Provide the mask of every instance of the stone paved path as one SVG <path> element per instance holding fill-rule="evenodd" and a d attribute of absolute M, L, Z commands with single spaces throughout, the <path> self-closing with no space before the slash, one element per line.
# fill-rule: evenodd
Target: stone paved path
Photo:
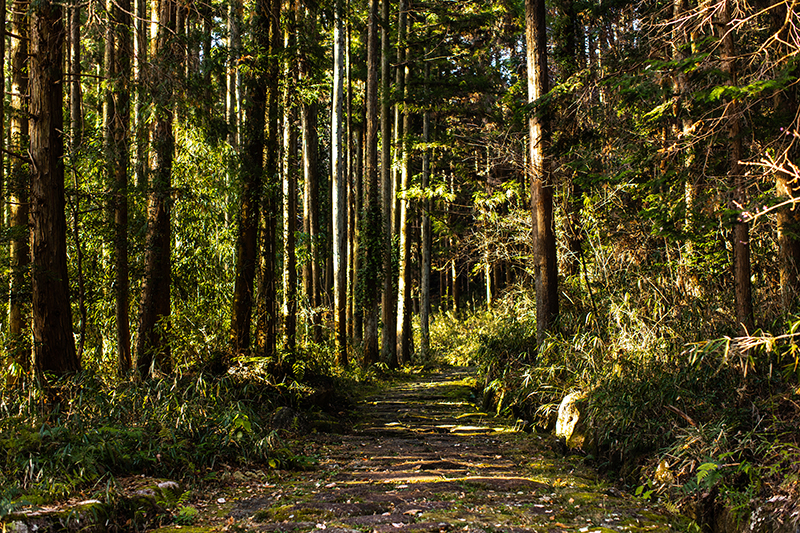
<path fill-rule="evenodd" d="M 622 531 L 682 531 L 679 517 L 671 516 L 604 484 L 578 457 L 565 458 L 549 450 L 543 437 L 517 432 L 508 422 L 477 411 L 469 401 L 468 369 L 458 368 L 396 386 L 358 407 L 360 424 L 348 435 L 310 435 L 308 445 L 319 454 L 320 462 L 313 471 L 286 474 L 283 479 L 260 482 L 254 479 L 245 496 L 231 496 L 217 512 L 217 522 L 206 523 L 213 530 L 280 532 L 429 532 Z"/>

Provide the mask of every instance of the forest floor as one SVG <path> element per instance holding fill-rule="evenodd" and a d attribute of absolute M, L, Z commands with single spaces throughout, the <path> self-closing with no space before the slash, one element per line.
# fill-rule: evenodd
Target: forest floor
<path fill-rule="evenodd" d="M 354 428 L 346 434 L 313 433 L 299 439 L 303 452 L 317 460 L 307 471 L 254 472 L 236 471 L 220 478 L 219 483 L 183 502 L 184 525 L 159 528 L 158 533 L 177 532 L 225 531 L 306 532 L 324 530 L 335 532 L 419 532 L 628 531 L 680 531 L 686 527 L 685 519 L 622 492 L 607 483 L 578 456 L 564 456 L 550 449 L 548 437 L 518 432 L 511 422 L 478 411 L 472 402 L 471 375 L 466 368 L 450 368 L 438 373 L 399 383 L 360 403 L 353 414 Z"/>

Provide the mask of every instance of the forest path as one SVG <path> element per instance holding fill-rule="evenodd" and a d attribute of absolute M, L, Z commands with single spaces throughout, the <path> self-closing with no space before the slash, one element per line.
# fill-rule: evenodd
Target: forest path
<path fill-rule="evenodd" d="M 309 434 L 306 446 L 320 458 L 313 471 L 286 473 L 284 478 L 251 483 L 245 496 L 230 495 L 223 508 L 216 509 L 216 523 L 203 522 L 214 530 L 282 532 L 414 532 L 633 531 L 677 531 L 676 518 L 607 486 L 578 456 L 564 457 L 549 450 L 542 437 L 517 432 L 509 422 L 480 412 L 470 403 L 469 369 L 454 368 L 396 385 L 359 405 L 355 430 L 348 435 Z"/>

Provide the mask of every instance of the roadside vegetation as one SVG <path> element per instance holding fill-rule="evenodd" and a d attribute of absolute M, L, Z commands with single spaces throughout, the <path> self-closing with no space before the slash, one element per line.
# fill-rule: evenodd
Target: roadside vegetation
<path fill-rule="evenodd" d="M 432 330 L 432 347 L 443 360 L 456 364 L 476 364 L 479 368 L 484 407 L 517 419 L 531 431 L 553 431 L 560 402 L 571 392 L 585 393 L 580 408 L 588 436 L 583 447 L 565 452 L 578 454 L 608 477 L 646 499 L 659 499 L 711 529 L 724 520 L 738 527 L 766 502 L 785 502 L 796 490 L 800 468 L 797 425 L 800 361 L 796 333 L 800 322 L 775 320 L 775 333 L 758 331 L 747 337 L 735 337 L 723 317 L 715 322 L 715 315 L 721 312 L 712 301 L 664 306 L 659 295 L 635 289 L 595 294 L 593 304 L 577 285 L 568 286 L 558 331 L 537 350 L 534 295 L 521 289 L 511 289 L 490 309 L 480 309 L 458 318 L 451 313 L 438 317 Z"/>

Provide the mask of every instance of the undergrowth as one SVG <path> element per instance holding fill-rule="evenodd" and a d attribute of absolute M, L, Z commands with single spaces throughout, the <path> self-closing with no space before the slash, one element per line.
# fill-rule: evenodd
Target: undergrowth
<path fill-rule="evenodd" d="M 514 288 L 488 308 L 458 319 L 451 314 L 439 316 L 432 327 L 432 348 L 449 363 L 476 365 L 484 382 L 484 406 L 523 420 L 538 430 L 553 430 L 560 401 L 571 391 L 586 393 L 582 415 L 589 423 L 589 437 L 581 453 L 614 480 L 622 480 L 644 498 L 659 498 L 692 514 L 702 524 L 702 505 L 725 507 L 741 520 L 775 493 L 794 493 L 800 479 L 797 420 L 799 413 L 800 346 L 796 343 L 800 322 L 787 325 L 781 335 L 760 334 L 742 338 L 731 337 L 730 321 L 709 301 L 680 302 L 645 296 L 645 291 L 608 292 L 591 306 L 584 291 L 564 283 L 565 301 L 555 333 L 537 347 L 534 294 Z"/>
<path fill-rule="evenodd" d="M 263 358 L 242 359 L 223 376 L 194 368 L 174 376 L 140 380 L 132 376 L 122 379 L 91 371 L 49 382 L 21 381 L 1 393 L 0 404 L 0 517 L 22 504 L 42 504 L 111 485 L 121 476 L 140 475 L 178 479 L 191 483 L 212 479 L 214 468 L 246 465 L 267 468 L 302 468 L 314 460 L 296 451 L 290 436 L 271 420 L 279 407 L 288 406 L 312 416 L 314 411 L 333 406 L 346 407 L 348 393 L 373 380 L 375 374 L 355 368 L 346 373 L 308 355 L 294 362 L 291 376 L 278 379 L 270 372 L 275 362 Z"/>

